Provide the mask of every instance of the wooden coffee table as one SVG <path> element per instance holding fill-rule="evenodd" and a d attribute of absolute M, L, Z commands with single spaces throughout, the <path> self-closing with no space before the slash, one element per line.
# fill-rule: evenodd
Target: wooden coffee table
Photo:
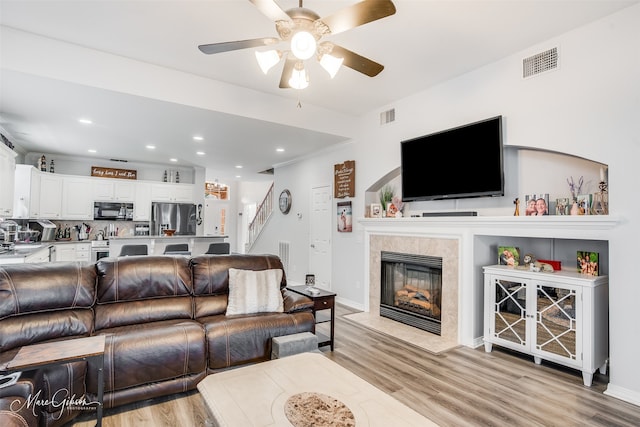
<path fill-rule="evenodd" d="M 301 393 L 320 393 L 335 398 L 344 404 L 354 414 L 356 427 L 372 426 L 389 427 L 421 427 L 438 426 L 433 422 L 329 359 L 321 353 L 308 352 L 209 375 L 197 386 L 216 425 L 222 427 L 253 426 L 292 426 L 286 416 L 284 408 L 287 401 L 291 396 Z"/>
<path fill-rule="evenodd" d="M 0 367 L 0 373 L 11 373 L 21 371 L 35 370 L 46 366 L 55 365 L 80 360 L 97 359 L 98 375 L 97 418 L 96 426 L 100 427 L 102 423 L 104 385 L 103 374 L 105 339 L 104 335 L 90 337 L 73 339 L 61 341 L 25 346 L 21 348 L 13 359 Z"/>

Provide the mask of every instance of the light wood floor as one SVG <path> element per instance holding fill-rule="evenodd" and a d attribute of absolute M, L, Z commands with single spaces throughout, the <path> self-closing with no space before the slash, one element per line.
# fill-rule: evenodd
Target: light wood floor
<path fill-rule="evenodd" d="M 596 373 L 592 387 L 583 386 L 580 372 L 545 362 L 536 366 L 531 357 L 497 348 L 486 354 L 482 348 L 474 349 L 460 347 L 440 355 L 436 355 L 358 325 L 341 317 L 353 311 L 338 304 L 337 309 L 335 352 L 330 352 L 326 347 L 323 352 L 328 357 L 442 426 L 507 426 L 511 427 L 556 426 L 640 426 L 640 407 L 603 395 L 609 377 Z M 190 393 L 137 403 L 105 412 L 103 427 L 151 426 L 169 427 L 180 426 L 213 426 L 197 390 Z M 95 418 L 82 418 L 73 423 L 73 427 L 89 427 L 95 425 Z"/>

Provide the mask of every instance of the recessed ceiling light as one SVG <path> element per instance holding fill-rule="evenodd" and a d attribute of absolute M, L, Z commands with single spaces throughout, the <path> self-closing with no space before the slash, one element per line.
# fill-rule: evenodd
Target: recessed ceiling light
<path fill-rule="evenodd" d="M 92 120 L 88 119 L 80 118 L 82 119 L 78 119 L 79 122 L 85 124 L 91 124 L 93 123 Z"/>
<path fill-rule="evenodd" d="M 241 169 L 244 167 L 241 165 L 236 165 L 235 168 Z"/>
<path fill-rule="evenodd" d="M 170 161 L 172 162 L 176 162 L 179 161 L 175 158 L 171 158 Z"/>
<path fill-rule="evenodd" d="M 91 153 L 95 153 L 98 151 L 94 149 L 88 149 L 88 152 Z"/>
<path fill-rule="evenodd" d="M 197 151 L 196 154 L 200 156 L 202 156 L 206 154 L 205 152 L 201 151 Z"/>
<path fill-rule="evenodd" d="M 193 136 L 193 139 L 197 141 L 203 141 L 204 138 L 201 136 Z"/>
<path fill-rule="evenodd" d="M 156 149 L 156 146 L 154 145 L 146 145 L 146 148 L 151 150 Z"/>
<path fill-rule="evenodd" d="M 279 152 L 283 152 L 286 150 L 283 148 L 276 148 L 276 151 Z"/>
<path fill-rule="evenodd" d="M 238 179 L 242 177 L 240 175 L 236 175 L 235 178 L 239 178 Z"/>

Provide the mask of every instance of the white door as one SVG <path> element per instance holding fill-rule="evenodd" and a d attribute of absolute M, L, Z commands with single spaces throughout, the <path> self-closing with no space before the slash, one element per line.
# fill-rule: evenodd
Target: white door
<path fill-rule="evenodd" d="M 314 274 L 316 286 L 323 289 L 331 290 L 331 219 L 332 217 L 331 204 L 332 199 L 330 186 L 312 188 L 311 202 L 310 235 L 309 268 L 309 274 Z"/>

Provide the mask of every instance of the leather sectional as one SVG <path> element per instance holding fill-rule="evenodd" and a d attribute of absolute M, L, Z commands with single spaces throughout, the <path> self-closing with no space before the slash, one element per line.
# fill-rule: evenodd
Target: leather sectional
<path fill-rule="evenodd" d="M 280 287 L 283 299 L 284 312 L 226 315 L 229 287 L 229 268 L 252 270 L 283 269 L 280 259 L 273 255 L 202 255 L 190 258 L 181 256 L 148 256 L 104 258 L 94 264 L 75 262 L 8 265 L 0 267 L 0 366 L 11 360 L 22 346 L 52 341 L 97 335 L 105 335 L 104 380 L 104 408 L 110 408 L 151 398 L 192 390 L 206 375 L 241 365 L 269 360 L 271 351 L 271 338 L 303 332 L 314 332 L 313 302 L 309 298 L 286 290 L 286 279 L 283 271 Z M 81 409 L 62 409 L 57 404 L 24 404 L 39 392 L 39 399 L 61 398 L 60 389 L 70 396 L 87 396 L 87 400 L 95 400 L 97 393 L 97 368 L 93 362 L 80 361 L 23 372 L 17 384 L 0 388 L 0 425 L 57 426 L 67 423 L 80 413 Z"/>

